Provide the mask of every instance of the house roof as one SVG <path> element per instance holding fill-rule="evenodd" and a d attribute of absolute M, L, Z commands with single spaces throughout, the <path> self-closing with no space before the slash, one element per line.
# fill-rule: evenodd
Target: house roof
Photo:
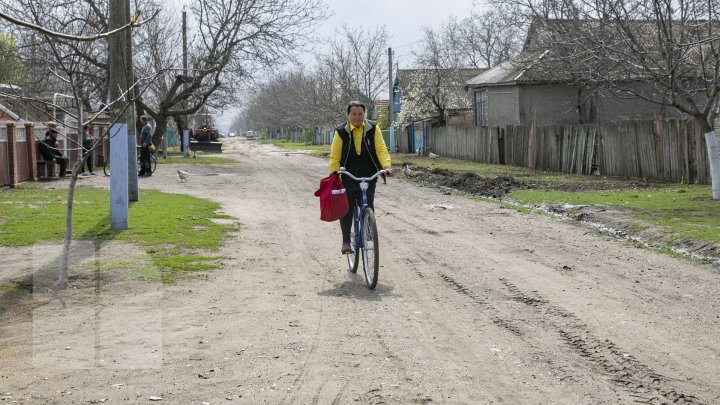
<path fill-rule="evenodd" d="M 19 121 L 20 117 L 6 106 L 2 104 L 0 104 L 0 111 L 5 115 L 11 118 L 15 121 Z"/>
<path fill-rule="evenodd" d="M 541 69 L 535 70 L 534 67 L 542 63 L 549 50 L 541 53 L 524 53 L 513 59 L 502 63 L 469 80 L 465 84 L 466 88 L 475 88 L 481 86 L 503 85 L 523 83 L 557 81 L 561 80 L 561 76 L 551 70 Z"/>
<path fill-rule="evenodd" d="M 588 58 L 594 70 L 601 69 L 604 77 L 615 77 L 615 80 L 640 80 L 648 73 L 642 69 L 633 69 L 631 62 L 626 60 L 612 61 L 604 65 L 598 63 L 603 54 L 597 54 L 588 49 L 582 36 L 586 36 L 591 43 L 598 43 L 600 37 L 604 40 L 603 46 L 620 49 L 628 49 L 627 41 L 636 41 L 645 52 L 646 58 L 662 53 L 662 45 L 658 45 L 657 22 L 649 20 L 629 22 L 626 26 L 619 27 L 610 22 L 602 22 L 595 20 L 550 20 L 533 22 L 528 30 L 523 50 L 519 56 L 510 61 L 505 62 L 467 81 L 466 88 L 527 83 L 571 82 L 599 72 L 587 70 L 580 58 Z M 703 37 L 703 26 L 706 32 L 716 32 L 720 27 L 720 23 L 714 22 L 716 30 L 707 30 L 708 21 L 685 22 L 685 35 Z M 700 48 L 706 46 L 699 40 L 697 46 L 690 48 L 688 55 L 700 54 Z M 684 72 L 691 75 L 700 74 L 690 63 Z M 619 33 L 622 28 L 627 28 L 630 32 Z M 683 28 L 673 26 L 677 31 Z"/>
<path fill-rule="evenodd" d="M 464 81 L 476 76 L 487 70 L 486 68 L 460 68 L 458 69 L 398 69 L 394 81 L 394 87 L 408 87 L 413 84 L 422 73 L 430 73 L 437 74 L 442 77 L 449 78 L 455 75 L 459 77 Z"/>

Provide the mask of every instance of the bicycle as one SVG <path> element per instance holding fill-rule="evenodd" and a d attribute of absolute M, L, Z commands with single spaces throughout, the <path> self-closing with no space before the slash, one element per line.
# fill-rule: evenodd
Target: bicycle
<path fill-rule="evenodd" d="M 151 153 L 151 157 L 150 161 L 151 165 L 151 174 L 154 174 L 155 171 L 157 166 L 157 159 L 155 155 L 155 153 Z M 106 176 L 110 176 L 110 160 L 109 158 L 105 160 L 103 167 L 103 171 L 105 175 Z M 141 166 L 139 147 L 138 146 L 137 163 L 137 167 L 140 168 Z"/>
<path fill-rule="evenodd" d="M 380 170 L 372 176 L 359 178 L 346 171 L 344 167 L 340 167 L 338 173 L 360 182 L 360 188 L 362 192 L 362 203 L 359 208 L 356 204 L 353 208 L 353 229 L 351 233 L 351 245 L 353 249 L 352 253 L 346 254 L 348 265 L 348 270 L 356 274 L 359 264 L 360 256 L 363 260 L 363 267 L 366 284 L 371 289 L 375 288 L 378 280 L 379 270 L 379 245 L 377 228 L 373 209 L 367 206 L 367 191 L 369 186 L 369 182 L 386 173 L 386 170 Z"/>

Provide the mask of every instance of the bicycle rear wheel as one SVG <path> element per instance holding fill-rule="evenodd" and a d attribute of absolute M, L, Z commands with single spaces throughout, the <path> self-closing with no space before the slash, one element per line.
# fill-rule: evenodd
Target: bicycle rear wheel
<path fill-rule="evenodd" d="M 154 173 L 157 167 L 157 159 L 155 155 L 156 154 L 151 154 L 150 162 L 151 166 L 151 174 L 155 174 Z"/>
<path fill-rule="evenodd" d="M 364 211 L 362 229 L 363 247 L 362 251 L 364 272 L 367 286 L 371 289 L 374 289 L 378 281 L 379 269 L 379 251 L 378 234 L 373 210 L 369 207 Z"/>
<path fill-rule="evenodd" d="M 358 251 L 359 249 L 359 245 L 357 242 L 355 235 L 356 231 L 355 227 L 356 223 L 355 219 L 358 214 L 357 207 L 353 217 L 353 228 L 351 231 L 350 238 L 351 238 L 350 242 L 353 249 L 353 253 L 346 254 L 348 265 L 348 270 L 352 273 L 356 273 L 358 268 L 360 255 Z"/>
<path fill-rule="evenodd" d="M 105 160 L 103 167 L 103 172 L 105 176 L 110 176 L 110 160 L 109 158 Z"/>
<path fill-rule="evenodd" d="M 154 154 L 151 154 L 150 159 L 150 173 L 153 175 L 157 167 L 157 160 Z M 137 166 L 138 170 L 142 170 L 142 162 L 141 157 L 142 156 L 138 155 L 137 160 Z"/>

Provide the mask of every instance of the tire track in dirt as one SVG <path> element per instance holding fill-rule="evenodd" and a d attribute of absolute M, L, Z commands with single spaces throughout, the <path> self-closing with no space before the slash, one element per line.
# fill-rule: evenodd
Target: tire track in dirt
<path fill-rule="evenodd" d="M 495 312 L 495 314 L 491 314 L 490 318 L 493 323 L 502 328 L 507 330 L 518 337 L 523 336 L 521 329 L 513 324 L 511 320 L 505 319 L 497 315 L 497 310 L 485 299 L 481 297 L 476 293 L 463 285 L 450 276 L 439 271 L 438 274 L 444 281 L 452 286 L 454 290 L 462 294 L 471 299 L 476 306 L 481 307 L 484 311 Z"/>
<path fill-rule="evenodd" d="M 317 338 L 321 335 L 322 325 L 324 314 L 325 299 L 320 296 L 320 306 L 317 315 L 317 321 L 312 339 L 312 345 L 308 351 L 296 378 L 293 380 L 292 387 L 292 392 L 284 396 L 279 404 L 294 403 L 298 393 L 302 392 L 302 381 L 305 377 L 310 359 L 314 357 L 316 353 L 320 339 Z M 313 262 L 319 265 L 322 264 L 316 255 L 312 251 L 308 251 L 308 255 Z M 313 400 L 314 404 L 318 403 L 317 401 L 324 384 L 322 384 L 318 390 L 316 395 Z M 320 289 L 324 289 L 326 281 L 325 281 L 324 277 Z"/>
<path fill-rule="evenodd" d="M 345 381 L 345 382 L 340 389 L 332 402 L 332 405 L 337 405 L 341 404 L 342 397 L 346 390 L 349 384 L 349 381 Z"/>
<path fill-rule="evenodd" d="M 677 403 L 684 404 L 703 404 L 707 402 L 692 394 L 682 392 L 674 387 L 671 379 L 652 370 L 648 365 L 644 364 L 609 340 L 602 340 L 590 331 L 588 325 L 571 313 L 551 304 L 549 300 L 534 292 L 526 293 L 505 278 L 499 278 L 500 283 L 510 294 L 510 298 L 540 313 L 541 322 L 547 323 L 558 332 L 559 339 L 567 345 L 585 362 L 601 373 L 609 376 L 613 385 L 628 393 L 636 402 L 652 404 Z M 492 304 L 492 300 L 468 287 L 449 274 L 447 270 L 454 270 L 439 258 L 434 257 L 433 250 L 427 249 L 425 257 L 419 257 L 420 261 L 429 266 L 438 266 L 448 269 L 436 271 L 442 281 L 459 294 L 467 298 L 479 309 L 488 314 L 492 322 L 499 327 L 507 330 L 519 338 L 523 338 L 524 333 L 512 320 L 500 316 L 498 309 Z M 439 232 L 414 223 L 397 215 L 393 218 L 428 235 L 439 235 Z M 414 271 L 421 280 L 428 278 L 414 265 Z M 413 260 L 405 260 L 413 264 Z M 398 233 L 403 230 L 395 229 Z"/>
<path fill-rule="evenodd" d="M 471 299 L 474 304 L 489 313 L 491 321 L 498 326 L 508 331 L 516 336 L 522 336 L 523 334 L 520 328 L 513 324 L 513 321 L 500 316 L 499 311 L 485 298 L 466 287 L 456 280 L 446 272 L 438 271 L 435 273 L 449 286 L 456 291 Z M 434 230 L 418 225 L 407 219 L 395 215 L 393 218 L 407 225 L 418 229 L 422 232 L 431 235 L 440 235 L 439 231 Z M 434 257 L 432 250 L 428 249 L 426 254 L 435 260 L 428 260 L 420 256 L 420 260 L 429 265 L 440 266 L 452 271 L 452 268 L 446 264 L 439 258 Z M 416 267 L 412 267 L 420 279 L 427 278 Z M 401 232 L 398 228 L 396 231 Z"/>
<path fill-rule="evenodd" d="M 611 381 L 626 391 L 639 402 L 650 404 L 678 403 L 683 404 L 706 404 L 706 402 L 694 395 L 683 393 L 673 387 L 671 379 L 653 371 L 651 367 L 641 362 L 608 339 L 600 339 L 590 330 L 589 326 L 571 313 L 550 303 L 550 301 L 535 292 L 524 292 L 517 286 L 506 279 L 502 278 L 498 280 L 505 286 L 514 300 L 524 304 L 542 315 L 542 321 L 556 329 L 563 341 L 583 359 L 605 374 L 611 377 Z"/>
<path fill-rule="evenodd" d="M 588 326 L 573 314 L 551 304 L 550 301 L 534 293 L 525 293 L 506 279 L 501 278 L 500 282 L 505 285 L 512 299 L 525 305 L 541 313 L 541 321 L 547 323 L 557 331 L 560 337 L 577 355 L 603 373 L 611 377 L 610 381 L 631 395 L 638 402 L 650 404 L 678 403 L 683 404 L 706 404 L 707 402 L 691 394 L 680 392 L 672 386 L 672 379 L 657 373 L 609 340 L 602 340 L 590 331 Z M 487 313 L 494 324 L 509 331 L 521 339 L 524 334 L 520 328 L 513 324 L 512 320 L 506 319 L 497 315 L 497 310 L 487 299 L 442 271 L 437 273 L 451 288 L 471 300 L 478 308 Z"/>

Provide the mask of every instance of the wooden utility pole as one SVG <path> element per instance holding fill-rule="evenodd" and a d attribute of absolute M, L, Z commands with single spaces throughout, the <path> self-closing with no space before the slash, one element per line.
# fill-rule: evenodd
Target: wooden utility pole
<path fill-rule="evenodd" d="M 184 6 L 183 8 L 182 17 L 182 27 L 183 49 L 183 73 L 186 77 L 188 74 L 188 60 L 187 55 L 188 57 L 187 38 L 187 14 Z"/>
<path fill-rule="evenodd" d="M 390 46 L 388 49 L 388 69 L 389 91 L 388 117 L 390 123 L 392 123 L 393 101 L 393 83 L 392 60 L 392 49 Z"/>

